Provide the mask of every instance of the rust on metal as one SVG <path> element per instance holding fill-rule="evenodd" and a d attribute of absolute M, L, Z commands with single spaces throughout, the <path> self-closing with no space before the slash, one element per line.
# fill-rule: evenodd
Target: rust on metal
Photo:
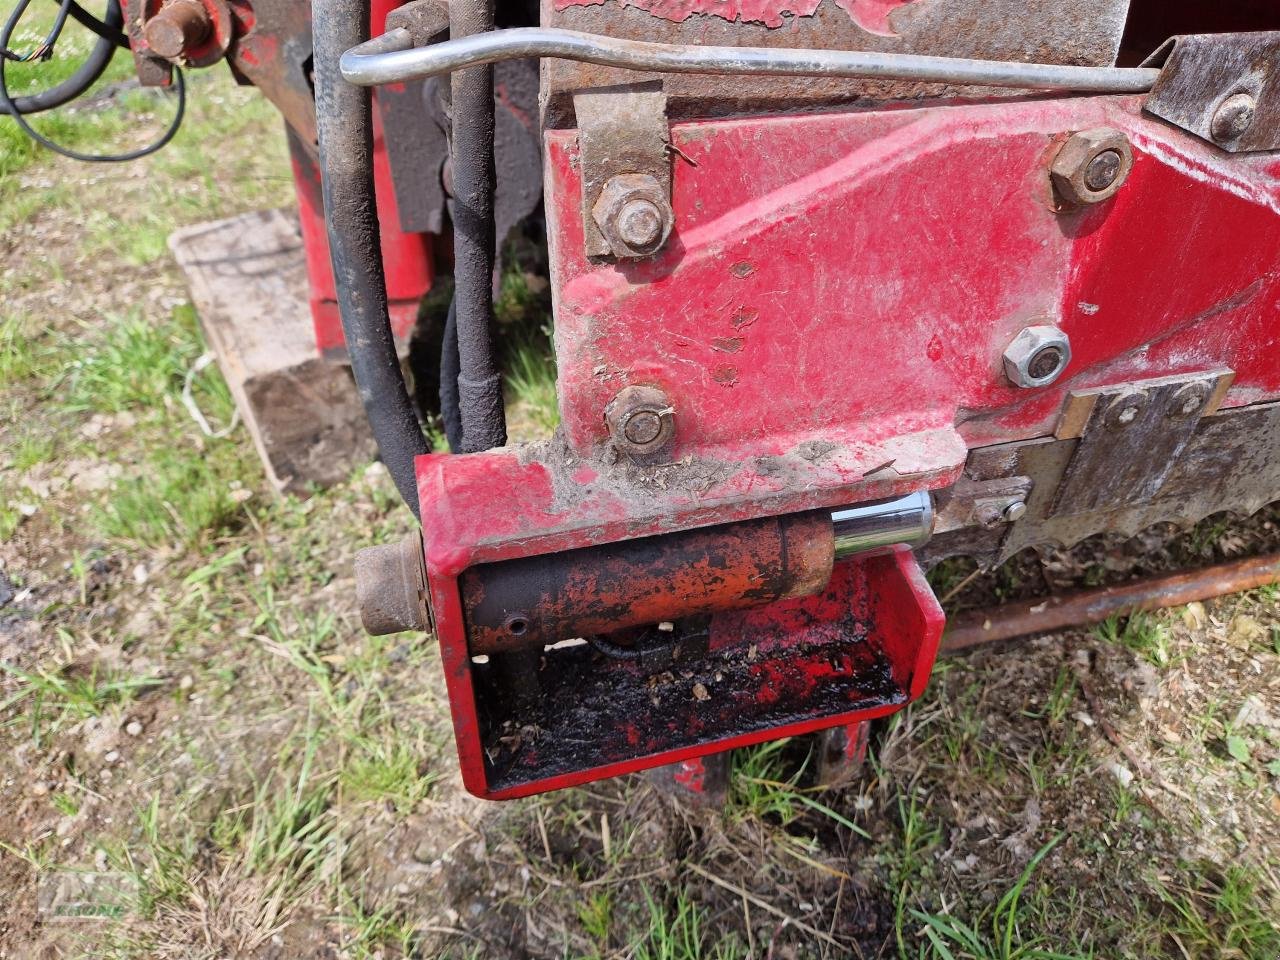
<path fill-rule="evenodd" d="M 1261 587 L 1280 580 L 1280 553 L 1199 569 L 1154 577 L 1126 584 L 1087 590 L 965 613 L 953 618 L 943 637 L 943 653 L 955 653 L 981 644 L 1102 622 L 1111 617 L 1178 606 Z"/>
<path fill-rule="evenodd" d="M 582 210 L 585 248 L 589 257 L 648 255 L 661 246 L 671 228 L 671 156 L 666 97 L 660 84 L 648 83 L 580 93 L 572 98 L 579 131 L 579 159 L 582 175 Z M 660 223 L 652 249 L 641 243 L 639 252 L 623 239 L 615 225 L 628 199 L 642 199 L 653 205 Z"/>
<path fill-rule="evenodd" d="M 1053 506 L 1054 513 L 1066 516 L 1150 501 L 1162 487 L 1192 439 L 1212 397 L 1219 395 L 1219 384 L 1233 376 L 1230 370 L 1218 370 L 1189 377 L 1170 377 L 1134 382 L 1105 390 L 1095 404 L 1060 485 Z"/>
<path fill-rule="evenodd" d="M 1143 107 L 1147 111 L 1229 152 L 1239 153 L 1280 150 L 1280 31 L 1252 32 L 1178 36 L 1170 40 L 1150 61 L 1162 65 L 1160 77 Z"/>
<path fill-rule="evenodd" d="M 462 575 L 462 595 L 472 655 L 488 655 L 699 615 L 766 604 L 783 599 L 806 596 L 822 591 L 830 578 L 834 560 L 834 538 L 830 512 L 819 511 L 750 521 L 476 566 Z"/>
<path fill-rule="evenodd" d="M 1114 129 L 1098 128 L 1075 133 L 1064 142 L 1050 163 L 1050 176 L 1055 193 L 1061 203 L 1069 207 L 1100 203 L 1115 195 L 1123 185 L 1132 169 L 1134 161 L 1132 148 L 1125 134 Z"/>
<path fill-rule="evenodd" d="M 203 5 L 197 0 L 175 0 L 163 7 L 145 23 L 143 32 L 148 45 L 158 55 L 171 60 L 176 60 L 205 40 L 212 28 L 212 23 Z"/>
<path fill-rule="evenodd" d="M 694 15 L 683 19 L 656 15 L 622 0 L 567 5 L 561 0 L 542 0 L 541 25 L 636 40 L 681 44 L 859 50 L 1082 65 L 1109 65 L 1116 61 L 1130 0 L 1086 0 L 1068 5 L 1056 0 L 954 0 L 948 3 L 907 3 L 889 9 L 885 1 L 867 5 L 838 0 L 804 4 L 814 8 L 809 15 L 791 15 L 784 0 L 751 3 L 752 15 Z M 960 89 L 939 84 L 830 78 L 769 77 L 753 78 L 666 74 L 663 78 L 673 117 L 727 114 L 773 108 L 789 109 L 864 100 L 881 100 L 956 95 Z M 590 64 L 551 59 L 544 62 L 548 122 L 553 126 L 571 125 L 571 101 L 580 91 L 657 78 L 653 75 Z M 851 16 L 851 9 L 865 9 L 876 15 Z M 713 9 L 738 9 L 739 4 L 715 4 Z M 782 26 L 774 26 L 773 10 L 779 13 Z"/>
<path fill-rule="evenodd" d="M 614 446 L 637 464 L 652 464 L 669 461 L 675 437 L 674 409 L 664 392 L 654 387 L 634 385 L 623 389 L 606 408 L 605 417 Z"/>
<path fill-rule="evenodd" d="M 367 548 L 357 553 L 354 565 L 357 601 L 363 626 L 369 634 L 377 636 L 405 631 L 430 629 L 430 620 L 426 597 L 426 577 L 421 537 L 415 532 L 398 543 Z"/>

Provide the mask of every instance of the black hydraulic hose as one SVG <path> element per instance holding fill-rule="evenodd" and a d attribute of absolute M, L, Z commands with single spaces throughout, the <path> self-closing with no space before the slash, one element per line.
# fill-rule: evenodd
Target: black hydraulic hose
<path fill-rule="evenodd" d="M 70 0 L 68 7 L 70 17 L 102 39 L 110 40 L 115 47 L 122 49 L 131 49 L 131 43 L 128 37 L 122 30 L 122 18 L 118 20 L 112 20 L 110 9 L 105 20 L 100 20 L 87 11 L 74 0 Z M 114 2 L 111 6 L 118 6 Z"/>
<path fill-rule="evenodd" d="M 451 452 L 457 453 L 462 451 L 463 434 L 459 395 L 459 365 L 456 298 L 451 298 L 444 329 L 441 348 L 439 393 L 440 409 L 445 435 Z"/>
<path fill-rule="evenodd" d="M 74 73 L 61 82 L 50 88 L 31 95 L 11 98 L 12 110 L 8 105 L 0 104 L 0 114 L 11 115 L 14 111 L 25 115 L 46 111 L 63 105 L 81 96 L 101 77 L 113 59 L 117 47 L 112 39 L 100 35 L 91 51 Z M 118 0 L 109 0 L 103 25 L 117 30 L 123 24 L 123 16 Z"/>
<path fill-rule="evenodd" d="M 419 517 L 413 458 L 429 451 L 404 382 L 389 319 L 373 178 L 373 128 L 371 90 L 347 84 L 338 71 L 339 56 L 347 49 L 369 38 L 369 0 L 313 0 L 313 45 L 316 107 L 323 197 L 329 244 L 343 329 L 354 378 L 382 458 L 407 506 Z"/>
<path fill-rule="evenodd" d="M 494 207 L 495 188 L 494 137 L 495 120 L 493 66 L 487 65 L 458 71 L 451 78 L 452 123 L 451 166 L 453 188 L 456 325 L 459 362 L 458 384 L 462 429 L 462 453 L 477 452 L 504 445 L 507 437 L 501 379 L 494 356 L 493 330 L 493 273 L 496 250 Z M 495 0 L 453 0 L 449 5 L 450 37 L 454 39 L 490 31 L 494 26 Z"/>

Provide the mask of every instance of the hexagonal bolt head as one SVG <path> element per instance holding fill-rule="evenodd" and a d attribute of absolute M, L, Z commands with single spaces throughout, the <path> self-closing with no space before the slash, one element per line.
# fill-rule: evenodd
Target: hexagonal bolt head
<path fill-rule="evenodd" d="M 1228 97 L 1219 105 L 1211 120 L 1210 131 L 1212 138 L 1218 143 L 1232 143 L 1244 135 L 1252 124 L 1256 113 L 1256 100 L 1252 95 L 1245 93 L 1238 93 Z"/>
<path fill-rule="evenodd" d="M 615 447 L 633 458 L 651 456 L 664 452 L 674 437 L 674 411 L 664 393 L 656 388 L 643 386 L 632 386 L 623 389 L 610 403 L 605 411 L 605 418 Z"/>
<path fill-rule="evenodd" d="M 663 247 L 672 229 L 674 215 L 666 192 L 655 178 L 646 174 L 623 174 L 611 178 L 605 185 L 592 208 L 592 216 L 614 255 L 622 260 L 651 256 Z"/>
<path fill-rule="evenodd" d="M 1113 196 L 1125 182 L 1133 166 L 1132 148 L 1124 134 L 1113 129 L 1101 128 L 1073 134 L 1062 146 L 1050 165 L 1050 176 L 1057 198 L 1065 205 L 1083 205 L 1099 203 Z"/>
<path fill-rule="evenodd" d="M 1030 326 L 1022 330 L 1007 347 L 1003 356 L 1006 375 L 1011 383 L 1021 388 L 1037 388 L 1049 385 L 1056 381 L 1070 363 L 1071 355 L 1070 343 L 1067 335 L 1053 325 L 1043 324 Z"/>

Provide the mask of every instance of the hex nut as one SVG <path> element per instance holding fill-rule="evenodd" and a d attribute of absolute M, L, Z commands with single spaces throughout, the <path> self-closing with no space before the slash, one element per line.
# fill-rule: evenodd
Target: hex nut
<path fill-rule="evenodd" d="M 668 452 L 675 433 L 674 411 L 666 395 L 656 387 L 630 386 L 625 388 L 610 402 L 605 411 L 605 418 L 615 448 L 627 454 L 632 460 L 649 461 L 659 459 Z"/>
<path fill-rule="evenodd" d="M 1073 206 L 1095 204 L 1113 197 L 1125 182 L 1133 167 L 1133 153 L 1127 137 L 1115 129 L 1099 128 L 1073 134 L 1061 147 L 1050 165 L 1050 176 L 1057 198 L 1065 205 Z"/>
<path fill-rule="evenodd" d="M 1070 363 L 1071 353 L 1069 337 L 1055 326 L 1048 324 L 1027 326 L 1013 340 L 1005 350 L 1003 357 L 1006 376 L 1011 383 L 1021 388 L 1037 388 L 1047 386 L 1056 381 Z"/>
<path fill-rule="evenodd" d="M 621 174 L 608 180 L 592 208 L 593 219 L 614 255 L 620 259 L 635 259 L 650 256 L 659 251 L 668 239 L 673 225 L 674 216 L 667 193 L 655 177 L 645 174 Z"/>

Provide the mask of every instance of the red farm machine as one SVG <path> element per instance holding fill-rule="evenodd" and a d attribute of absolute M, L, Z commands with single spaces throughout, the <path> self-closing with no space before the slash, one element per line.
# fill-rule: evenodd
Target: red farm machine
<path fill-rule="evenodd" d="M 1280 498 L 1280 38 L 1277 7 L 1261 0 L 1207 4 L 1167 0 L 546 0 L 536 3 L 446 0 L 160 0 L 112 0 L 99 34 L 131 48 L 143 84 L 162 84 L 222 59 L 280 107 L 291 138 L 318 354 L 350 366 L 383 461 L 421 526 L 402 543 L 366 549 L 356 563 L 362 615 L 369 631 L 433 630 L 439 642 L 465 784 L 477 796 L 506 799 L 651 767 L 694 789 L 711 786 L 727 749 L 781 737 L 819 733 L 830 764 L 857 761 L 868 720 L 894 713 L 922 693 L 939 650 L 945 619 L 922 571 L 950 555 L 996 564 L 1028 547 L 1260 508 Z M 548 442 L 508 446 L 492 306 L 497 241 L 540 206 L 550 268 L 560 428 Z M 440 408 L 453 454 L 431 453 L 402 373 L 401 348 L 437 273 L 453 275 L 452 303 L 440 339 Z"/>

